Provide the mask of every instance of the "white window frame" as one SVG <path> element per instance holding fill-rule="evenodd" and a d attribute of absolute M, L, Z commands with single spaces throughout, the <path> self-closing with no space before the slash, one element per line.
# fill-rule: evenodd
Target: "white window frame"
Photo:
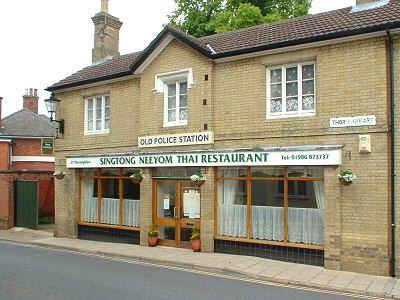
<path fill-rule="evenodd" d="M 105 128 L 105 109 L 106 97 L 108 97 L 110 106 L 111 106 L 110 96 L 108 95 L 95 95 L 97 96 L 86 97 L 85 100 L 85 104 L 84 133 L 86 135 L 102 134 L 106 134 L 110 132 L 110 128 Z M 101 123 L 101 128 L 100 130 L 96 130 L 96 98 L 100 98 L 102 99 L 101 104 L 101 116 L 102 114 Z M 89 108 L 88 103 L 91 98 L 93 101 L 92 107 L 93 111 L 93 129 L 89 131 L 88 124 L 88 110 Z"/>
<path fill-rule="evenodd" d="M 186 82 L 187 84 L 187 81 L 183 80 L 178 80 L 180 81 L 169 82 L 165 82 L 164 85 L 164 127 L 177 126 L 187 125 L 188 121 L 187 119 L 185 120 L 180 120 L 180 96 L 180 87 L 181 83 Z M 175 106 L 176 120 L 174 121 L 168 121 L 168 85 L 172 85 L 175 84 Z M 186 94 L 187 100 L 187 104 L 186 108 L 188 111 L 188 89 Z"/>
<path fill-rule="evenodd" d="M 316 112 L 317 99 L 316 96 L 316 66 L 315 61 L 309 61 L 298 63 L 273 66 L 266 67 L 266 91 L 267 95 L 266 111 L 267 119 L 274 119 L 294 117 L 300 117 L 315 116 Z M 298 103 L 299 109 L 296 111 L 286 112 L 286 68 L 297 67 L 298 96 Z M 303 99 L 302 86 L 303 79 L 302 78 L 302 66 L 311 65 L 311 63 L 314 67 L 314 110 L 303 110 Z M 275 113 L 271 113 L 271 70 L 281 69 L 281 73 L 282 103 L 282 112 Z"/>
<path fill-rule="evenodd" d="M 184 126 L 188 124 L 188 116 L 187 120 L 179 120 L 179 114 L 180 104 L 179 100 L 180 92 L 180 83 L 185 82 L 187 83 L 187 96 L 189 93 L 189 89 L 194 88 L 196 85 L 193 80 L 193 72 L 192 68 L 188 68 L 172 72 L 157 74 L 155 77 L 155 86 L 153 92 L 156 93 L 164 93 L 163 117 L 164 115 L 163 127 Z M 172 84 L 176 84 L 176 113 L 177 119 L 173 122 L 168 121 L 168 85 Z M 189 102 L 187 99 L 187 107 L 189 107 Z"/>

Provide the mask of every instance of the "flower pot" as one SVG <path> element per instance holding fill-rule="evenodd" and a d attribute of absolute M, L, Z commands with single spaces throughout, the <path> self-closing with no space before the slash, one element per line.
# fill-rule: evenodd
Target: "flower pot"
<path fill-rule="evenodd" d="M 192 248 L 194 252 L 200 252 L 201 246 L 201 240 L 192 240 Z"/>
<path fill-rule="evenodd" d="M 65 174 L 61 174 L 59 175 L 55 175 L 56 179 L 60 180 L 64 178 Z"/>
<path fill-rule="evenodd" d="M 158 237 L 156 236 L 154 237 L 148 237 L 148 242 L 150 247 L 152 247 L 156 246 L 158 241 Z"/>
<path fill-rule="evenodd" d="M 135 184 L 140 184 L 141 183 L 143 179 L 142 178 L 138 179 L 132 178 L 131 181 Z"/>
<path fill-rule="evenodd" d="M 340 183 L 345 186 L 348 186 L 352 184 L 354 182 L 350 181 L 346 181 L 345 179 L 341 178 L 339 178 Z"/>
<path fill-rule="evenodd" d="M 205 180 L 198 180 L 196 181 L 192 181 L 195 185 L 199 187 L 203 185 L 205 182 Z"/>

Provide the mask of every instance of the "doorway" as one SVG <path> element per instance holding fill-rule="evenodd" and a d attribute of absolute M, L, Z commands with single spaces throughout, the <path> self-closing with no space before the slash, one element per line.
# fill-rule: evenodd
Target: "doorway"
<path fill-rule="evenodd" d="M 159 232 L 159 244 L 167 246 L 191 249 L 190 238 L 193 226 L 200 227 L 201 218 L 200 211 L 200 187 L 195 186 L 190 180 L 178 179 L 154 179 L 153 202 L 153 220 Z"/>
<path fill-rule="evenodd" d="M 14 201 L 14 210 L 15 216 L 14 220 L 15 226 L 27 228 L 32 229 L 38 229 L 38 181 L 15 181 L 14 192 L 15 190 Z"/>

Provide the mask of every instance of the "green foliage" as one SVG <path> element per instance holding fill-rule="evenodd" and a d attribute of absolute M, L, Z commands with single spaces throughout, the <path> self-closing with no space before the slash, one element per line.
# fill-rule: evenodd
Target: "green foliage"
<path fill-rule="evenodd" d="M 129 177 L 132 179 L 143 179 L 143 177 L 142 173 L 138 170 L 135 170 L 131 173 L 133 174 Z"/>
<path fill-rule="evenodd" d="M 191 240 L 199 240 L 200 238 L 200 228 L 196 226 L 195 225 L 192 229 L 191 238 Z"/>
<path fill-rule="evenodd" d="M 175 0 L 178 7 L 169 17 L 170 24 L 179 29 L 197 37 L 213 34 L 219 32 L 224 32 L 281 20 L 306 15 L 310 9 L 312 0 L 216 0 Z"/>
<path fill-rule="evenodd" d="M 159 232 L 158 231 L 155 225 L 153 224 L 151 228 L 148 232 L 148 236 L 151 237 L 157 237 Z"/>

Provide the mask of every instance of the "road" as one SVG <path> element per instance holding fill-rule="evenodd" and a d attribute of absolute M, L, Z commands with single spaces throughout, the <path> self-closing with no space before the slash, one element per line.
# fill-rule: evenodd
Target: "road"
<path fill-rule="evenodd" d="M 218 274 L 213 274 L 197 271 L 187 271 L 183 269 L 150 264 L 124 259 L 94 255 L 3 241 L 0 241 L 0 300 L 37 299 L 114 299 L 169 299 L 173 300 L 188 299 L 239 299 L 304 300 L 314 299 L 318 300 L 349 299 L 378 299 L 371 297 L 353 297 L 293 287 L 275 285 Z"/>

